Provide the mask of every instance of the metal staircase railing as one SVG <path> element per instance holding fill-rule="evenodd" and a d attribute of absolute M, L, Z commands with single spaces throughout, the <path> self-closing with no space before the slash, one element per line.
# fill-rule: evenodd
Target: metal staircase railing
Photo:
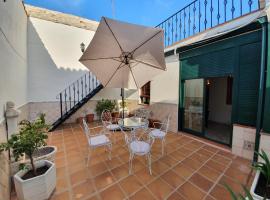
<path fill-rule="evenodd" d="M 51 131 L 52 130 L 56 128 L 67 119 L 81 107 L 90 99 L 103 88 L 103 87 L 92 72 L 88 72 L 82 76 L 77 80 L 72 83 L 58 94 L 56 97 L 59 101 L 60 111 L 60 116 L 52 125 Z"/>
<path fill-rule="evenodd" d="M 229 21 L 250 13 L 251 13 L 260 9 L 260 5 L 259 0 L 195 0 L 156 26 L 164 30 L 164 46 L 166 47 L 172 45 L 180 40 L 184 39 L 208 29 Z"/>

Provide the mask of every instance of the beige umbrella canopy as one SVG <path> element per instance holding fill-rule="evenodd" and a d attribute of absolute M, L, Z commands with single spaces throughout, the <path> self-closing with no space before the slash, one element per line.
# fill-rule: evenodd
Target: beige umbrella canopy
<path fill-rule="evenodd" d="M 166 69 L 164 55 L 164 50 L 163 39 L 164 37 L 162 29 L 130 24 L 106 18 L 103 17 L 91 42 L 80 59 L 79 61 L 89 68 L 93 72 L 104 87 L 118 88 L 137 89 L 141 88 L 145 84 L 152 79 L 152 78 Z"/>

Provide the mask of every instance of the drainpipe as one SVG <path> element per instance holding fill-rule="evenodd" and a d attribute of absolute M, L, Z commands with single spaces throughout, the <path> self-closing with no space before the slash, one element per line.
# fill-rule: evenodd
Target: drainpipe
<path fill-rule="evenodd" d="M 259 152 L 260 134 L 262 126 L 263 112 L 264 106 L 265 80 L 265 76 L 267 65 L 267 54 L 268 34 L 268 22 L 266 17 L 261 17 L 263 18 L 258 19 L 258 21 L 262 26 L 262 42 L 261 57 L 260 76 L 259 88 L 258 107 L 257 113 L 256 128 L 255 146 L 254 150 L 253 163 L 258 161 L 258 156 L 256 152 Z"/>

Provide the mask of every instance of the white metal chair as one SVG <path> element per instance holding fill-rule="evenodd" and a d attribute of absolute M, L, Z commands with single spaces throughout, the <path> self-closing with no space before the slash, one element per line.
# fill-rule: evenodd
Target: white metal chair
<path fill-rule="evenodd" d="M 169 126 L 170 120 L 170 115 L 169 115 L 161 122 L 155 122 L 153 123 L 154 127 L 151 131 L 150 134 L 153 138 L 158 139 L 160 139 L 162 143 L 162 156 L 164 155 L 165 141 Z M 160 127 L 157 127 L 158 126 Z"/>
<path fill-rule="evenodd" d="M 147 140 L 143 141 L 144 140 L 140 140 L 135 136 L 137 135 L 136 133 L 132 133 L 130 134 L 126 132 L 122 131 L 124 133 L 126 145 L 128 146 L 129 152 L 130 153 L 129 160 L 129 174 L 133 173 L 132 172 L 132 168 L 133 168 L 132 162 L 134 158 L 134 156 L 146 156 L 148 161 L 148 166 L 150 175 L 152 175 L 151 162 L 151 148 L 154 142 L 154 138 L 150 136 L 150 135 L 144 128 L 141 128 L 137 129 L 131 131 L 133 132 L 142 132 L 147 135 Z"/>
<path fill-rule="evenodd" d="M 83 123 L 84 133 L 86 134 L 87 140 L 89 147 L 87 162 L 87 167 L 88 165 L 90 160 L 91 152 L 92 151 L 97 148 L 100 147 L 107 147 L 107 148 L 109 152 L 109 158 L 111 161 L 111 156 L 112 144 L 104 129 L 103 130 L 98 133 L 100 134 L 91 135 L 90 130 L 85 120 L 86 119 L 83 119 Z M 99 127 L 94 127 L 96 128 L 91 128 L 94 129 Z M 111 134 L 109 133 L 108 133 L 109 135 Z"/>
<path fill-rule="evenodd" d="M 102 115 L 101 113 L 101 118 L 103 126 L 106 130 L 113 132 L 114 138 L 114 143 L 115 141 L 115 132 L 119 130 L 120 130 L 120 126 L 118 124 L 114 124 L 113 121 L 111 113 L 109 110 L 103 110 Z"/>

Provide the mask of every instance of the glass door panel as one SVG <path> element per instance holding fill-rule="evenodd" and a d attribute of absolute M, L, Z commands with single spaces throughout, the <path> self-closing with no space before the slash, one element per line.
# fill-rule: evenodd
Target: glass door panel
<path fill-rule="evenodd" d="M 183 123 L 184 129 L 188 129 L 202 134 L 203 132 L 203 122 L 204 116 L 203 118 L 204 102 L 204 79 L 194 79 L 190 80 L 186 80 L 184 84 L 184 121 Z"/>

